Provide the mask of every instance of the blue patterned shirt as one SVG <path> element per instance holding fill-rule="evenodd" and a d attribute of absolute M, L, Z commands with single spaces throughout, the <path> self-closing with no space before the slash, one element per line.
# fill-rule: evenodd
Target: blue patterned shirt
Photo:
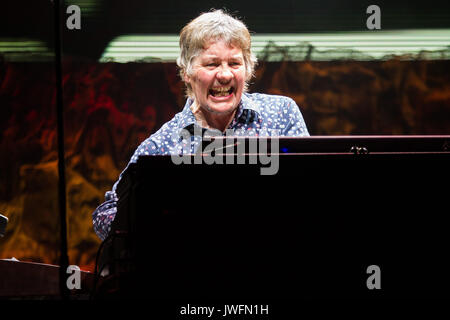
<path fill-rule="evenodd" d="M 310 136 L 302 115 L 295 101 L 288 97 L 255 93 L 244 93 L 235 115 L 227 130 L 232 130 L 234 136 Z M 194 154 L 202 139 L 201 135 L 196 135 L 195 132 L 202 132 L 190 107 L 194 101 L 188 99 L 182 111 L 178 113 L 169 121 L 162 126 L 158 131 L 142 142 L 136 150 L 129 163 L 136 163 L 140 155 L 170 155 L 188 153 Z M 115 190 L 122 174 L 111 190 L 105 193 L 105 202 L 96 209 L 93 214 L 93 223 L 95 232 L 103 240 L 108 234 L 117 211 L 117 203 L 118 199 Z M 183 129 L 192 134 L 188 140 L 182 133 Z M 223 134 L 218 129 L 216 134 Z M 214 131 L 208 128 L 208 132 Z"/>

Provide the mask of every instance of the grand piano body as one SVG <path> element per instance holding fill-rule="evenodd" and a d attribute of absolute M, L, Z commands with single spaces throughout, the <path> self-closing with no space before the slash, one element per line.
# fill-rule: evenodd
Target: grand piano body
<path fill-rule="evenodd" d="M 450 176 L 450 136 L 352 136 L 335 137 L 283 138 L 269 152 L 278 157 L 278 172 L 273 175 L 261 175 L 261 168 L 268 165 L 250 163 L 250 153 L 245 152 L 245 163 L 238 164 L 235 152 L 235 164 L 196 164 L 192 155 L 191 164 L 174 164 L 174 158 L 166 156 L 143 156 L 126 171 L 118 187 L 118 211 L 109 235 L 102 245 L 99 268 L 106 275 L 97 287 L 96 298 L 109 298 L 215 299 L 240 299 L 355 298 L 387 297 L 392 298 L 449 297 L 448 256 L 450 240 L 448 225 L 448 183 Z M 368 289 L 373 266 L 379 268 L 378 278 L 381 289 Z M 248 139 L 235 139 L 233 144 L 252 144 Z"/>

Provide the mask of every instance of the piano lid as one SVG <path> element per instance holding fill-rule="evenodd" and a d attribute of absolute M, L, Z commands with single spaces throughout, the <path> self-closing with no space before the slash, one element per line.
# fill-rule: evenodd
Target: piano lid
<path fill-rule="evenodd" d="M 321 136 L 299 137 L 234 137 L 226 136 L 204 137 L 202 144 L 202 150 L 208 152 L 212 149 L 206 147 L 213 142 L 217 146 L 223 146 L 223 148 L 216 148 L 216 150 L 224 150 L 223 153 L 232 152 L 233 148 L 237 152 L 239 144 L 246 154 L 250 150 L 250 145 L 254 144 L 259 152 L 259 147 L 267 146 L 269 152 L 274 152 L 271 148 L 278 146 L 278 153 L 297 154 L 308 154 L 312 153 L 316 154 L 367 153 L 450 153 L 450 135 L 395 135 L 389 136 L 371 135 L 369 136 Z M 260 140 L 265 140 L 264 144 L 261 144 Z M 275 140 L 273 145 L 271 140 Z"/>

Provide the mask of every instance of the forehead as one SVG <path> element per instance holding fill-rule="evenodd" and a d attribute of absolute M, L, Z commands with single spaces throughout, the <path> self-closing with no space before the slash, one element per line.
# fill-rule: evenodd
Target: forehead
<path fill-rule="evenodd" d="M 203 50 L 201 51 L 200 56 L 204 58 L 242 58 L 243 56 L 242 49 L 232 43 L 228 43 L 222 40 L 217 41 L 210 41 L 206 43 Z"/>

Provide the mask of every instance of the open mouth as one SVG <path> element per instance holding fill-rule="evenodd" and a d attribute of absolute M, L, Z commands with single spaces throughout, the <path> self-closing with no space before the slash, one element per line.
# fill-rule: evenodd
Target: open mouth
<path fill-rule="evenodd" d="M 209 89 L 209 94 L 215 97 L 223 97 L 231 95 L 234 91 L 234 88 L 229 86 L 230 87 L 218 87 Z"/>

